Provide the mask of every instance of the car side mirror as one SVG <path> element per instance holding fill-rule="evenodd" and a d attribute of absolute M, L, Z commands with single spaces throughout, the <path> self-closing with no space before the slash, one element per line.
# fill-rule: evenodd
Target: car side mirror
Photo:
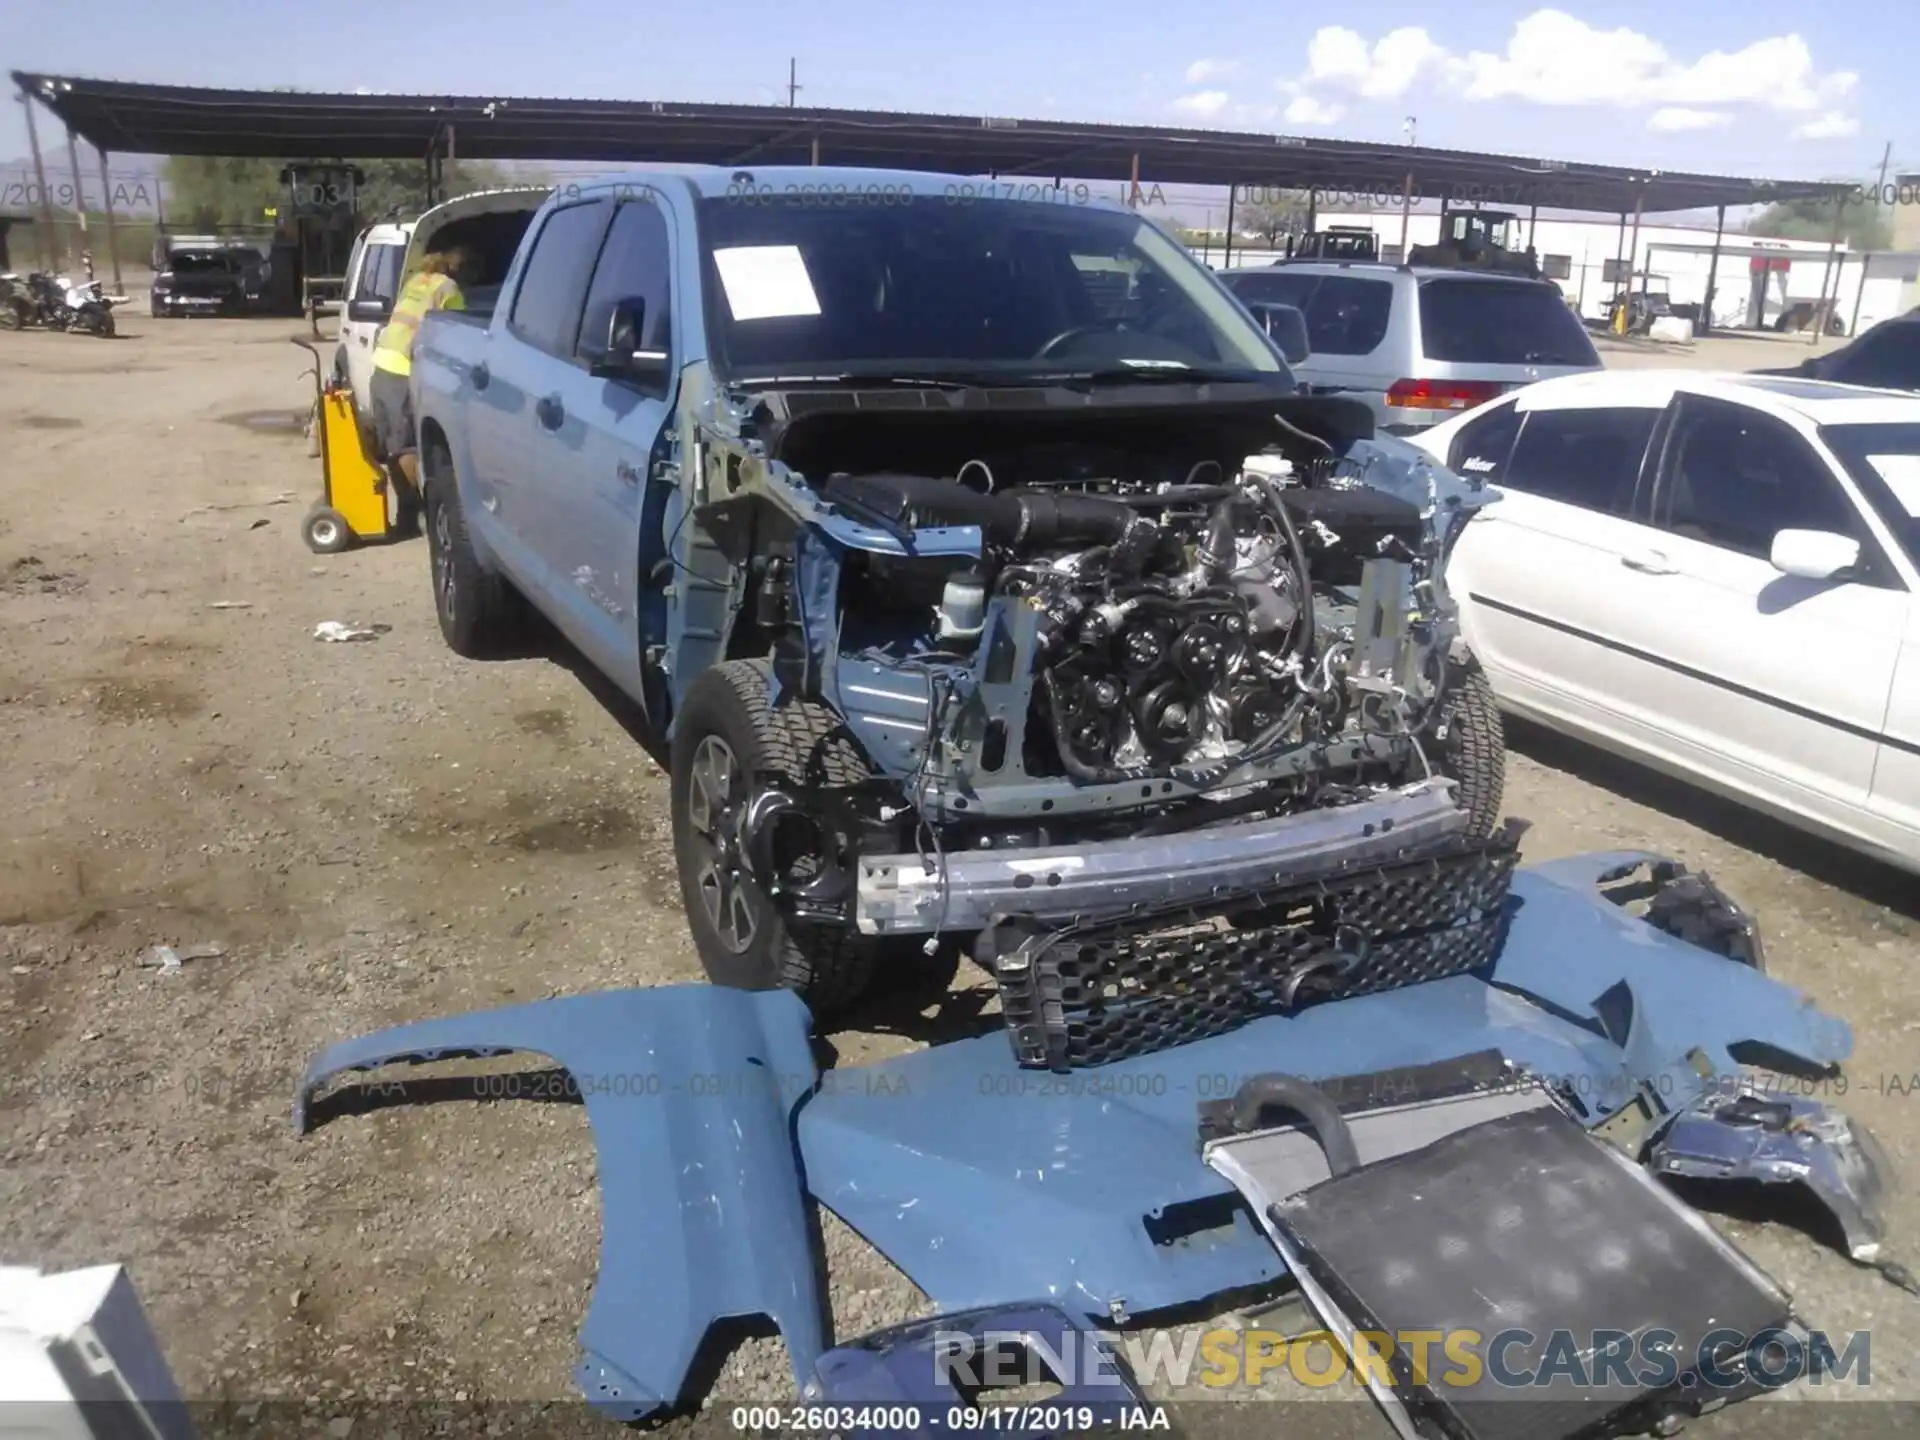
<path fill-rule="evenodd" d="M 645 350 L 640 347 L 640 338 L 644 332 L 645 302 L 636 296 L 615 302 L 610 311 L 605 331 L 597 343 L 590 341 L 583 342 L 582 350 L 593 375 L 649 386 L 664 386 L 669 374 L 669 356 L 665 350 Z"/>
<path fill-rule="evenodd" d="M 349 320 L 356 323 L 368 323 L 383 324 L 391 317 L 391 306 L 387 301 L 377 298 L 356 298 L 348 303 L 347 311 Z"/>
<path fill-rule="evenodd" d="M 1249 309 L 1290 365 L 1297 365 L 1310 358 L 1311 350 L 1304 314 L 1298 307 L 1274 302 L 1251 302 Z"/>
<path fill-rule="evenodd" d="M 1784 574 L 1814 581 L 1826 581 L 1842 578 L 1860 564 L 1861 546 L 1857 540 L 1837 533 L 1802 529 L 1785 529 L 1775 533 L 1770 552 L 1771 565 Z"/>

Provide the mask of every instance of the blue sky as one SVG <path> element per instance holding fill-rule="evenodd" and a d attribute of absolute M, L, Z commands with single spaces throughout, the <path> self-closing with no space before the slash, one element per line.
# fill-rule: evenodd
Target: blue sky
<path fill-rule="evenodd" d="M 222 86 L 785 103 L 788 57 L 798 58 L 801 104 L 1188 125 L 1398 141 L 1411 114 L 1422 145 L 1794 178 L 1871 175 L 1891 139 L 1895 166 L 1920 163 L 1920 140 L 1903 156 L 1914 111 L 1911 60 L 1920 50 L 1920 7 L 1907 0 L 1869 0 L 1824 12 L 1802 0 L 1572 3 L 1566 9 L 1479 0 L 1470 8 L 1380 0 L 1366 6 L 1290 6 L 1267 0 L 1219 0 L 1187 8 L 1155 0 L 1049 5 L 1030 0 L 734 0 L 725 4 L 613 4 L 598 0 L 399 0 L 341 11 L 255 0 L 11 0 L 3 30 L 7 67 L 119 79 Z M 27 154 L 25 125 L 16 104 L 0 113 L 0 159 Z M 1353 18 L 1316 26 L 1316 14 Z"/>

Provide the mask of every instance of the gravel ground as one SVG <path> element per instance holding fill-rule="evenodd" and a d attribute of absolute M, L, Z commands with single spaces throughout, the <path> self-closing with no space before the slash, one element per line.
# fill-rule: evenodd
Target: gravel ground
<path fill-rule="evenodd" d="M 373 1403 L 569 1402 L 574 1333 L 593 1279 L 599 1220 L 592 1147 L 582 1110 L 558 1105 L 444 1104 L 344 1117 L 297 1141 L 287 1116 L 298 1073 L 323 1044 L 393 1022 L 600 988 L 698 980 L 667 851 L 665 778 L 563 656 L 472 665 L 444 650 L 432 620 L 422 544 L 410 542 L 319 561 L 300 546 L 296 528 L 319 479 L 296 428 L 309 391 L 286 321 L 151 322 L 135 314 L 112 343 L 51 334 L 0 334 L 0 734 L 10 802 L 0 814 L 0 1260 L 51 1266 L 128 1263 L 185 1391 L 212 1402 L 310 1402 L 317 1417 L 349 1417 Z M 1576 746 L 1525 730 L 1515 734 L 1508 808 L 1532 821 L 1528 858 L 1644 844 L 1703 866 L 1761 912 L 1773 970 L 1851 1020 L 1858 1040 L 1847 1104 L 1909 1168 L 1920 1136 L 1919 1002 L 1907 978 L 1920 906 L 1910 881 Z M 1920 1398 L 1910 1330 L 1917 1303 L 1789 1225 L 1727 1216 L 1718 1222 L 1792 1290 L 1816 1325 L 1874 1328 L 1873 1395 Z M 853 1233 L 824 1220 L 835 1324 L 843 1337 L 927 1311 L 924 1298 Z M 736 1347 L 713 1386 L 713 1404 L 790 1398 L 783 1350 L 764 1337 Z M 914 1047 L 897 1029 L 854 1026 L 832 1038 L 844 1064 Z M 225 946 L 164 976 L 138 963 L 154 944 Z M 311 631 L 323 619 L 392 627 L 369 644 L 317 644 Z M 1913 1199 L 1894 1202 L 1895 1251 L 1920 1256 Z M 1237 1429 L 1257 1407 L 1210 1406 L 1193 1429 Z M 1385 1433 L 1368 1407 L 1348 1405 L 1355 1433 Z M 521 1407 L 551 1429 L 574 1411 Z M 1609 363 L 1646 363 L 1626 346 Z"/>

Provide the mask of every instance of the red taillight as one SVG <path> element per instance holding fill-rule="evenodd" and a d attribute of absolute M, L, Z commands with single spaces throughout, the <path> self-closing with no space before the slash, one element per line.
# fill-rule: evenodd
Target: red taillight
<path fill-rule="evenodd" d="M 1387 392 L 1386 403 L 1391 406 L 1435 410 L 1466 410 L 1504 394 L 1504 387 L 1496 382 L 1451 381 L 1447 380 L 1402 379 L 1395 382 Z"/>

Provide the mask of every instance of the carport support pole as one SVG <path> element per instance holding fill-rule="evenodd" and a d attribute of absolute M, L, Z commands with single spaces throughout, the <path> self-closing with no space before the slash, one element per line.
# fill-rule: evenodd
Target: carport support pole
<path fill-rule="evenodd" d="M 1537 216 L 1538 206 L 1536 201 L 1530 206 L 1529 221 L 1527 236 L 1527 249 L 1532 251 L 1535 247 L 1535 238 L 1537 226 Z"/>
<path fill-rule="evenodd" d="M 1632 291 L 1634 271 L 1640 264 L 1638 257 L 1638 239 L 1640 231 L 1643 196 L 1643 192 L 1636 192 L 1631 239 L 1628 248 L 1628 261 L 1626 279 L 1626 290 L 1630 297 Z"/>
<path fill-rule="evenodd" d="M 442 189 L 450 191 L 457 181 L 456 137 L 454 125 L 450 121 L 445 128 L 445 152 L 442 173 Z"/>
<path fill-rule="evenodd" d="M 1129 208 L 1136 208 L 1140 193 L 1140 166 L 1138 153 L 1134 152 L 1131 159 L 1131 177 L 1127 203 Z"/>
<path fill-rule="evenodd" d="M 1235 207 L 1237 196 L 1237 185 L 1229 185 L 1229 198 L 1226 215 L 1224 242 L 1225 248 L 1222 268 L 1231 268 L 1232 251 L 1235 221 Z"/>
<path fill-rule="evenodd" d="M 20 99 L 24 110 L 37 188 L 39 193 L 41 224 L 41 251 L 48 271 L 56 270 L 58 266 L 54 221 L 42 154 L 37 139 L 33 97 L 23 89 L 20 93 Z"/>
<path fill-rule="evenodd" d="M 1860 258 L 1860 279 L 1856 289 L 1856 296 L 1847 330 L 1849 336 L 1857 333 L 1859 316 L 1872 256 L 1871 252 L 1863 252 Z M 1838 282 L 1836 282 L 1836 295 L 1838 290 Z"/>
<path fill-rule="evenodd" d="M 1306 221 L 1306 234 L 1313 234 L 1317 228 L 1317 198 L 1318 194 L 1317 186 L 1309 188 Z"/>
<path fill-rule="evenodd" d="M 1410 263 L 1408 257 L 1410 233 L 1410 210 L 1414 181 L 1414 174 L 1410 169 L 1406 175 L 1403 186 L 1400 246 L 1400 264 Z"/>
<path fill-rule="evenodd" d="M 1827 328 L 1824 310 L 1828 300 L 1828 288 L 1830 280 L 1833 287 L 1833 297 L 1836 310 L 1839 282 L 1835 269 L 1847 200 L 1845 192 L 1836 192 L 1834 196 L 1834 220 L 1830 236 L 1830 243 L 1823 272 L 1820 296 L 1815 308 L 1810 343 L 1817 345 Z"/>
<path fill-rule="evenodd" d="M 91 247 L 89 237 L 89 224 L 84 202 L 84 195 L 77 153 L 77 143 L 71 125 L 66 125 L 65 129 L 71 176 L 74 194 L 74 209 L 78 220 L 82 255 L 86 258 L 81 262 L 87 270 L 87 278 L 92 279 Z"/>
<path fill-rule="evenodd" d="M 1716 288 L 1717 270 L 1724 233 L 1726 206 L 1722 205 L 1717 209 L 1716 230 L 1698 330 L 1701 335 L 1710 333 L 1713 325 L 1712 314 Z"/>
<path fill-rule="evenodd" d="M 112 201 L 108 157 L 104 149 L 98 149 L 97 154 L 101 179 L 104 216 L 116 294 L 124 293 L 120 258 L 117 247 L 116 219 Z"/>

